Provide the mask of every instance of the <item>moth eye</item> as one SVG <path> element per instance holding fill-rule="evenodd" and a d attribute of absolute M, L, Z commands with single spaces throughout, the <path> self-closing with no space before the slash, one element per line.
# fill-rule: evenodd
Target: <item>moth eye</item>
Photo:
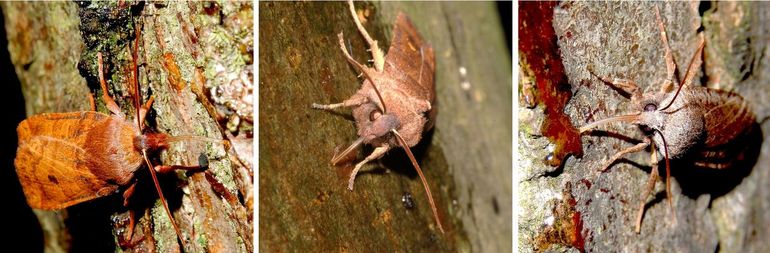
<path fill-rule="evenodd" d="M 644 106 L 644 111 L 655 111 L 657 109 L 657 105 L 653 103 L 649 103 Z"/>
<path fill-rule="evenodd" d="M 374 121 L 380 117 L 381 116 L 381 112 L 377 110 L 373 110 L 370 114 L 370 121 Z"/>

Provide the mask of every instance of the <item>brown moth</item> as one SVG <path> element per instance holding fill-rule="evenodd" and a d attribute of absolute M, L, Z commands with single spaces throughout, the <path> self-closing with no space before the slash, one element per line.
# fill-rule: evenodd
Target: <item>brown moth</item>
<path fill-rule="evenodd" d="M 741 158 L 746 146 L 741 144 L 747 141 L 756 123 L 755 115 L 741 96 L 733 92 L 718 90 L 691 84 L 701 64 L 700 60 L 705 41 L 703 35 L 699 34 L 700 42 L 677 89 L 673 90 L 676 67 L 667 39 L 666 32 L 657 7 L 655 13 L 665 51 L 665 59 L 667 70 L 667 78 L 657 93 L 653 92 L 643 93 L 633 80 L 613 79 L 596 75 L 590 66 L 588 70 L 604 82 L 629 95 L 634 108 L 632 113 L 596 121 L 580 128 L 580 133 L 584 133 L 598 126 L 615 122 L 623 122 L 638 125 L 645 135 L 641 143 L 618 152 L 605 162 L 600 170 L 605 171 L 617 160 L 627 154 L 641 151 L 651 147 L 651 155 L 652 171 L 645 190 L 641 196 L 635 231 L 640 232 L 645 203 L 653 188 L 658 176 L 658 161 L 665 160 L 666 167 L 666 192 L 669 205 L 675 218 L 670 186 L 670 158 L 685 158 L 692 161 L 696 167 L 715 169 L 728 169 L 737 160 Z M 655 151 L 664 153 L 664 157 L 658 157 Z"/>
<path fill-rule="evenodd" d="M 405 150 L 421 179 L 430 203 L 439 230 L 444 233 L 428 184 L 409 147 L 415 146 L 420 140 L 423 132 L 431 129 L 436 119 L 434 74 L 435 68 L 434 53 L 432 47 L 424 42 L 408 18 L 402 13 L 398 14 L 393 31 L 392 42 L 386 56 L 378 46 L 377 41 L 372 39 L 362 25 L 357 16 L 352 1 L 349 2 L 350 11 L 359 30 L 369 45 L 373 57 L 374 69 L 357 63 L 347 51 L 343 41 L 343 33 L 338 34 L 340 47 L 348 62 L 363 73 L 365 80 L 360 89 L 348 99 L 340 103 L 324 105 L 313 103 L 312 108 L 329 110 L 341 107 L 353 107 L 352 114 L 355 119 L 359 137 L 346 149 L 332 159 L 331 163 L 335 165 L 362 144 L 368 144 L 376 147 L 372 153 L 355 165 L 348 182 L 348 189 L 352 191 L 356 175 L 363 165 L 382 156 L 389 150 L 395 147 L 401 147 Z"/>
<path fill-rule="evenodd" d="M 146 164 L 151 176 L 163 208 L 169 218 L 179 241 L 184 248 L 185 242 L 169 208 L 159 184 L 156 173 L 166 173 L 176 170 L 199 170 L 202 166 L 164 165 L 153 165 L 148 157 L 148 153 L 170 147 L 170 143 L 185 141 L 197 141 L 230 145 L 227 141 L 205 137 L 188 135 L 172 136 L 161 133 L 144 132 L 145 117 L 154 100 L 152 96 L 141 106 L 140 100 L 137 61 L 140 30 L 137 28 L 132 55 L 132 71 L 131 86 L 134 91 L 133 100 L 137 116 L 132 120 L 127 117 L 108 93 L 103 68 L 104 63 L 101 52 L 97 53 L 99 82 L 105 106 L 112 114 L 98 113 L 91 97 L 91 111 L 40 114 L 29 117 L 17 126 L 18 146 L 14 164 L 28 204 L 32 209 L 57 210 L 115 193 L 123 187 L 124 206 L 127 206 L 138 182 L 135 177 L 135 173 Z M 118 238 L 121 246 L 131 247 L 134 222 L 133 210 L 131 211 L 127 238 Z"/>

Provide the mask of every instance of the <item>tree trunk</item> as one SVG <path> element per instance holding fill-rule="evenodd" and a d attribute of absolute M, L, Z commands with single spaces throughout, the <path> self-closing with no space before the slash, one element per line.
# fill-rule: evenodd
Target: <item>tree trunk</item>
<path fill-rule="evenodd" d="M 364 167 L 356 179 L 354 192 L 347 190 L 346 184 L 352 166 L 332 167 L 329 162 L 336 148 L 346 148 L 357 136 L 347 108 L 335 113 L 310 109 L 312 103 L 338 103 L 354 94 L 361 83 L 340 50 L 336 34 L 343 32 L 354 58 L 363 63 L 371 57 L 361 36 L 357 31 L 346 3 L 297 2 L 293 3 L 261 2 L 260 9 L 260 250 L 265 251 L 313 251 L 390 252 L 397 251 L 468 252 L 510 252 L 512 232 L 511 223 L 511 77 L 509 56 L 493 3 L 356 3 L 356 8 L 365 18 L 363 25 L 385 52 L 390 44 L 392 25 L 399 11 L 405 12 L 423 38 L 435 51 L 436 71 L 435 75 L 438 115 L 434 130 L 423 135 L 422 143 L 413 147 L 433 193 L 446 234 L 438 232 L 421 183 L 401 148 L 387 153 L 379 165 L 373 162 Z M 407 192 L 412 197 L 417 206 L 411 209 L 401 201 Z M 369 154 L 372 148 L 364 148 L 359 154 Z"/>
<path fill-rule="evenodd" d="M 103 105 L 97 72 L 97 52 L 104 54 L 108 91 L 130 120 L 136 116 L 131 85 L 131 52 L 134 48 L 135 28 L 140 28 L 138 56 L 141 103 L 153 96 L 155 101 L 145 122 L 145 132 L 162 132 L 173 136 L 190 135 L 229 139 L 234 148 L 226 151 L 222 145 L 188 141 L 172 143 L 169 148 L 149 156 L 154 165 L 209 165 L 203 171 L 178 172 L 160 176 L 165 195 L 184 240 L 183 251 L 243 252 L 252 250 L 252 180 L 253 176 L 250 146 L 253 126 L 251 97 L 252 89 L 253 10 L 250 3 L 131 3 L 84 2 L 80 3 L 26 3 L 6 2 L 2 4 L 11 57 L 22 85 L 28 115 L 50 112 L 89 111 L 89 95 L 94 94 L 97 101 L 97 111 L 109 113 Z M 134 176 L 139 183 L 128 208 L 122 206 L 122 195 L 118 194 L 76 205 L 61 211 L 36 211 L 43 229 L 46 251 L 108 251 L 119 250 L 115 243 L 126 234 L 128 209 L 136 211 L 137 222 L 133 239 L 139 244 L 122 250 L 169 252 L 180 251 L 177 237 L 158 198 L 146 168 L 141 168 Z"/>
<path fill-rule="evenodd" d="M 520 151 L 522 162 L 520 188 L 522 213 L 519 238 L 520 252 L 577 250 L 595 252 L 714 252 L 718 249 L 725 252 L 764 252 L 770 250 L 767 241 L 770 223 L 766 210 L 770 204 L 768 143 L 752 148 L 757 155 L 756 161 L 738 165 L 728 170 L 707 170 L 695 168 L 685 160 L 671 162 L 674 211 L 669 207 L 664 182 L 659 179 L 646 203 L 640 234 L 634 232 L 639 203 L 650 173 L 650 153 L 646 151 L 627 156 L 604 173 L 596 172 L 614 153 L 633 145 L 633 139 L 641 140 L 642 136 L 638 128 L 629 124 L 607 124 L 600 129 L 632 138 L 621 139 L 616 135 L 585 134 L 579 137 L 583 157 L 569 156 L 559 167 L 552 167 L 543 162 L 561 144 L 547 139 L 539 126 L 559 116 L 544 114 L 544 106 L 529 108 L 523 106 L 518 109 L 520 129 Z M 667 3 L 578 3 L 564 2 L 558 4 L 545 16 L 520 22 L 556 31 L 552 37 L 535 40 L 541 43 L 558 43 L 558 57 L 566 76 L 566 89 L 560 89 L 572 97 L 558 114 L 566 115 L 573 126 L 582 126 L 597 120 L 630 113 L 635 108 L 623 96 L 588 72 L 589 65 L 601 76 L 634 80 L 644 92 L 657 92 L 666 77 L 664 50 L 653 6 L 658 6 L 681 80 L 698 45 L 698 30 L 702 29 L 706 38 L 703 69 L 698 69 L 693 84 L 735 92 L 743 96 L 753 110 L 764 133 L 769 133 L 765 119 L 768 115 L 768 86 L 767 3 L 707 3 L 689 2 Z M 520 95 L 521 105 L 526 105 L 528 80 L 541 81 L 532 63 L 543 57 L 543 52 L 522 50 L 521 54 L 523 91 Z M 539 100 L 548 91 L 535 88 Z M 539 3 L 522 3 L 523 10 Z M 665 172 L 665 164 L 661 163 L 660 170 Z M 521 37 L 523 42 L 533 39 Z"/>

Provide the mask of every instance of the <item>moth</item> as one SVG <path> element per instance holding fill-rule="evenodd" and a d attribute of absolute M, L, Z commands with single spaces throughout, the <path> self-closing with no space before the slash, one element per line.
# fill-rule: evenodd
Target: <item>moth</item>
<path fill-rule="evenodd" d="M 672 202 L 670 183 L 670 159 L 685 158 L 697 167 L 713 169 L 728 169 L 736 160 L 741 158 L 746 141 L 756 122 L 755 114 L 741 96 L 733 92 L 692 85 L 692 81 L 700 67 L 700 59 L 705 43 L 704 34 L 699 34 L 700 42 L 677 89 L 674 91 L 676 66 L 668 42 L 666 31 L 657 8 L 654 9 L 662 42 L 664 46 L 667 76 L 659 92 L 642 93 L 634 81 L 630 80 L 603 77 L 596 75 L 591 67 L 587 70 L 604 82 L 630 97 L 633 107 L 632 113 L 596 121 L 580 128 L 580 134 L 585 133 L 598 126 L 616 122 L 630 123 L 639 126 L 645 136 L 642 142 L 618 152 L 605 162 L 600 170 L 605 171 L 617 160 L 629 153 L 639 152 L 651 147 L 651 157 L 652 171 L 647 183 L 646 189 L 641 196 L 635 231 L 639 234 L 645 204 L 658 177 L 658 162 L 664 159 L 666 167 L 666 191 L 668 202 L 673 214 L 674 210 Z M 656 152 L 661 152 L 665 155 L 659 158 Z"/>
<path fill-rule="evenodd" d="M 137 114 L 133 122 L 127 118 L 113 99 L 109 96 L 104 78 L 102 53 L 97 54 L 99 79 L 102 92 L 102 97 L 111 115 L 95 111 L 95 104 L 91 98 L 91 111 L 37 114 L 24 120 L 17 126 L 18 146 L 14 164 L 28 203 L 33 209 L 58 210 L 80 203 L 115 193 L 121 188 L 125 188 L 123 195 L 126 207 L 137 183 L 133 175 L 144 163 L 148 167 L 160 199 L 180 241 L 184 244 L 179 229 L 175 223 L 158 183 L 156 172 L 167 172 L 179 169 L 198 169 L 200 166 L 159 165 L 153 166 L 147 156 L 148 152 L 168 147 L 169 143 L 179 141 L 200 141 L 226 144 L 225 141 L 199 136 L 171 136 L 161 133 L 143 133 L 144 119 L 153 102 L 153 96 L 140 107 L 137 75 L 137 53 L 139 30 L 133 52 L 133 74 L 134 104 Z M 133 229 L 134 218 L 131 214 L 128 236 L 130 241 Z"/>
<path fill-rule="evenodd" d="M 409 19 L 402 13 L 398 14 L 393 31 L 392 41 L 386 56 L 378 46 L 378 42 L 370 37 L 358 18 L 352 1 L 348 1 L 351 13 L 359 31 L 368 43 L 373 59 L 373 69 L 358 63 L 348 53 L 344 44 L 342 32 L 338 34 L 340 47 L 348 62 L 363 73 L 365 79 L 360 89 L 349 98 L 340 103 L 330 104 L 313 104 L 311 108 L 329 110 L 341 107 L 352 107 L 352 113 L 355 120 L 359 138 L 343 151 L 332 158 L 331 163 L 335 166 L 348 154 L 364 143 L 375 147 L 374 151 L 355 165 L 348 182 L 348 189 L 352 191 L 356 175 L 364 164 L 381 157 L 393 147 L 403 147 L 422 181 L 437 224 L 440 231 L 444 232 L 440 222 L 430 189 L 421 170 L 410 149 L 420 141 L 423 132 L 430 130 L 434 124 L 437 111 L 435 107 L 436 101 L 434 79 L 435 63 L 433 48 L 424 42 Z"/>

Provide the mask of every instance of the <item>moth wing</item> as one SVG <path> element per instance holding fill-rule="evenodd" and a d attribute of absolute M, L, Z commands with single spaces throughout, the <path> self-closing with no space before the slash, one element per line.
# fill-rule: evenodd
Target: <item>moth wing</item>
<path fill-rule="evenodd" d="M 730 143 L 740 135 L 748 132 L 748 128 L 752 126 L 756 119 L 753 114 L 740 96 L 733 94 L 728 94 L 727 99 L 723 100 L 723 104 L 717 104 L 709 109 L 704 115 L 704 119 L 707 135 L 703 145 L 706 147 L 714 147 L 726 143 Z"/>
<path fill-rule="evenodd" d="M 434 52 L 432 47 L 424 42 L 412 23 L 404 13 L 399 13 L 397 17 L 393 32 L 392 40 L 385 59 L 385 63 L 384 72 L 389 76 L 402 79 L 402 83 L 409 83 L 416 84 L 410 89 L 400 89 L 414 97 L 429 101 L 433 104 L 435 100 L 435 92 L 434 77 L 435 67 Z"/>
<path fill-rule="evenodd" d="M 28 203 L 32 208 L 49 210 L 60 209 L 86 201 L 111 194 L 118 189 L 117 185 L 106 181 L 93 174 L 87 167 L 89 156 L 82 148 L 70 142 L 54 137 L 42 135 L 28 137 L 24 142 L 20 141 L 16 157 L 14 162 L 18 176 Z"/>
<path fill-rule="evenodd" d="M 704 107 L 709 109 L 704 113 L 704 119 L 705 133 L 703 141 L 703 145 L 698 146 L 692 152 L 696 166 L 714 169 L 723 169 L 730 168 L 735 161 L 744 159 L 745 152 L 751 147 L 758 129 L 756 123 L 755 118 L 742 98 L 738 95 L 717 90 L 716 93 L 723 93 L 722 95 L 713 97 L 719 98 L 718 102 L 707 101 L 707 103 Z"/>
<path fill-rule="evenodd" d="M 25 195 L 30 206 L 36 209 L 60 209 L 96 198 L 111 194 L 119 187 L 93 174 L 86 165 L 90 156 L 82 147 L 85 143 L 85 136 L 93 125 L 93 122 L 110 118 L 105 114 L 94 112 L 74 112 L 67 113 L 40 114 L 23 121 L 16 130 L 19 136 L 19 143 L 14 164 Z"/>
<path fill-rule="evenodd" d="M 103 113 L 91 111 L 84 111 L 82 112 L 52 113 L 45 113 L 32 116 L 21 122 L 17 128 L 17 133 L 20 145 L 34 136 L 38 136 L 43 135 L 58 139 L 71 141 L 80 140 L 84 140 L 85 135 L 96 125 L 95 123 L 100 121 L 109 120 L 111 117 Z"/>

